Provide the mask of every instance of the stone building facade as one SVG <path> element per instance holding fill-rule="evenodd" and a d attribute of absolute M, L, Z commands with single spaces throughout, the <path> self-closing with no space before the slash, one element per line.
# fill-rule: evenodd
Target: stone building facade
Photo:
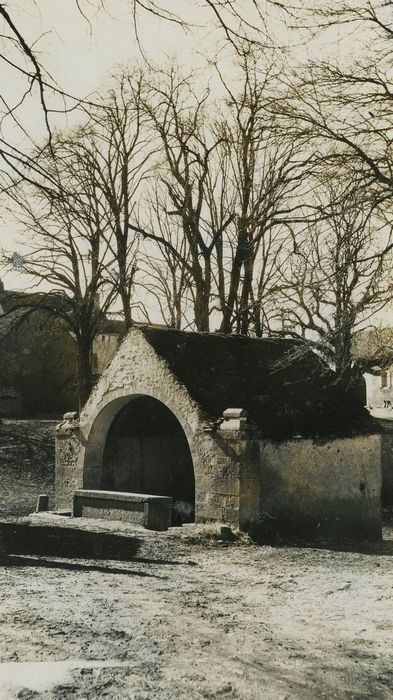
<path fill-rule="evenodd" d="M 372 409 L 381 408 L 390 404 L 393 408 L 393 368 L 385 369 L 376 374 L 371 374 L 367 373 L 364 375 L 366 383 L 367 406 Z"/>
<path fill-rule="evenodd" d="M 75 492 L 80 489 L 146 493 L 172 497 L 177 515 L 187 506 L 183 522 L 195 517 L 198 522 L 223 521 L 254 534 L 305 534 L 308 538 L 322 536 L 378 539 L 381 535 L 380 493 L 381 489 L 381 454 L 380 439 L 367 412 L 354 398 L 340 393 L 329 370 L 322 367 L 319 358 L 291 341 L 189 333 L 145 327 L 131 330 L 98 382 L 80 416 L 70 413 L 58 427 L 56 445 L 56 496 L 58 509 L 69 509 Z"/>
<path fill-rule="evenodd" d="M 49 296 L 42 293 L 31 293 L 6 289 L 0 279 L 0 415 L 7 417 L 39 415 L 58 415 L 77 408 L 78 404 L 77 379 L 77 349 L 74 337 L 60 317 L 56 317 L 45 307 L 41 308 L 42 302 Z M 92 368 L 95 380 L 99 377 L 109 364 L 119 345 L 119 338 L 125 329 L 122 321 L 103 316 L 97 333 L 93 341 L 92 354 Z M 15 391 L 11 398 L 11 389 Z"/>

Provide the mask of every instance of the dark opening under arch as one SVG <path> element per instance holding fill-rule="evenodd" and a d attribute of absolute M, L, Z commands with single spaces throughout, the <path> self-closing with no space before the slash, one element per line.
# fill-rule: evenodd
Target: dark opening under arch
<path fill-rule="evenodd" d="M 107 490 L 135 492 L 171 496 L 173 500 L 173 525 L 194 521 L 195 505 L 195 481 L 192 457 L 186 436 L 176 416 L 161 401 L 149 396 L 131 397 L 129 402 L 121 408 L 113 420 L 107 435 L 103 454 L 100 487 Z"/>

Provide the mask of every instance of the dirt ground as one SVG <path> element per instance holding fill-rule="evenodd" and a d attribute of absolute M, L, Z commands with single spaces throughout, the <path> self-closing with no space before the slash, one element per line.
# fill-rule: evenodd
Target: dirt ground
<path fill-rule="evenodd" d="M 346 698 L 393 698 L 393 528 L 385 528 L 385 542 L 379 546 L 338 551 L 314 548 L 255 546 L 243 537 L 229 545 L 218 527 L 184 526 L 158 534 L 116 523 L 43 515 L 14 519 L 31 512 L 41 491 L 53 496 L 53 422 L 5 421 L 0 426 L 0 517 L 9 522 L 0 523 L 0 700 L 60 700 L 108 698 L 115 700 L 190 700 L 204 698 L 255 700 Z M 10 516 L 18 529 L 18 536 L 10 534 Z M 30 524 L 35 530 L 26 535 L 25 527 Z"/>
<path fill-rule="evenodd" d="M 119 549 L 103 550 L 93 558 L 65 558 L 36 554 L 32 544 L 30 554 L 4 555 L 0 575 L 1 634 L 0 639 L 0 698 L 86 699 L 99 698 L 147 700 L 158 699 L 235 698 L 241 700 L 299 698 L 393 698 L 393 541 L 361 552 L 291 547 L 254 546 L 244 539 L 231 544 L 221 541 L 220 529 L 190 525 L 157 534 L 128 526 L 78 519 L 79 528 L 92 532 L 116 533 L 124 545 Z M 41 514 L 27 521 L 42 526 L 49 523 L 66 528 L 75 527 L 75 520 Z"/>

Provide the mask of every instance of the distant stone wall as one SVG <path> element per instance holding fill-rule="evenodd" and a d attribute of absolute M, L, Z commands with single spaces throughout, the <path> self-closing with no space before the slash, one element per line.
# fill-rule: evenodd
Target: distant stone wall
<path fill-rule="evenodd" d="M 382 505 L 393 505 L 393 420 L 376 419 L 381 427 L 382 466 Z"/>
<path fill-rule="evenodd" d="M 382 504 L 387 506 L 389 505 L 393 505 L 393 430 L 389 430 L 381 434 L 382 450 Z"/>
<path fill-rule="evenodd" d="M 311 539 L 320 538 L 381 539 L 381 441 L 379 436 L 373 435 L 322 442 L 298 439 L 278 444 L 266 441 L 258 441 L 259 464 L 253 466 L 253 486 L 250 490 L 258 495 L 258 505 L 250 500 L 248 504 L 248 529 L 275 535 L 300 535 Z M 247 512 L 246 508 L 241 514 L 245 522 Z"/>
<path fill-rule="evenodd" d="M 20 393 L 13 387 L 0 387 L 0 418 L 19 418 L 22 414 L 22 401 Z"/>

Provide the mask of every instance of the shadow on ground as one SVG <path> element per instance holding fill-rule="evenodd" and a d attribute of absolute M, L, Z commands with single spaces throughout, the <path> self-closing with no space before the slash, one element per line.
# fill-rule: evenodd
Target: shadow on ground
<path fill-rule="evenodd" d="M 92 532 L 75 528 L 68 528 L 52 526 L 34 526 L 24 523 L 10 523 L 2 522 L 0 526 L 0 559 L 7 558 L 11 555 L 29 555 L 55 557 L 107 560 L 128 561 L 133 560 L 141 544 L 141 540 L 134 536 L 128 536 L 116 534 L 99 532 Z"/>
<path fill-rule="evenodd" d="M 377 556 L 393 556 L 393 541 L 384 540 L 376 542 L 358 542 L 350 541 L 346 542 L 312 541 L 313 542 L 302 540 L 292 539 L 290 540 L 282 540 L 259 542 L 257 544 L 268 544 L 275 547 L 286 547 L 328 550 L 337 552 L 361 554 Z"/>
<path fill-rule="evenodd" d="M 377 541 L 351 541 L 353 540 L 332 541 L 327 539 L 313 540 L 308 540 L 305 538 L 295 537 L 269 536 L 267 537 L 260 537 L 254 540 L 255 544 L 260 546 L 267 545 L 278 548 L 294 548 L 327 550 L 337 552 L 350 553 L 354 553 L 377 556 L 393 556 L 393 539 L 384 539 Z"/>
<path fill-rule="evenodd" d="M 294 535 L 290 536 L 273 530 L 256 533 L 252 538 L 254 543 L 260 546 L 267 545 L 279 548 L 300 548 L 323 549 L 337 552 L 350 553 L 356 553 L 377 556 L 393 556 L 393 506 L 383 508 L 382 513 L 382 523 L 383 539 L 379 540 L 353 540 L 341 538 L 336 539 L 327 537 L 308 539 L 306 535 Z"/>
<path fill-rule="evenodd" d="M 142 571 L 123 568 L 119 568 L 112 566 L 82 563 L 78 562 L 61 561 L 45 558 L 40 555 L 36 557 L 21 555 L 9 555 L 5 556 L 0 556 L 0 566 L 11 568 L 23 568 L 30 567 L 35 569 L 39 568 L 52 569 L 64 571 L 88 572 L 96 572 L 100 573 L 152 578 L 167 580 L 168 577 Z"/>

